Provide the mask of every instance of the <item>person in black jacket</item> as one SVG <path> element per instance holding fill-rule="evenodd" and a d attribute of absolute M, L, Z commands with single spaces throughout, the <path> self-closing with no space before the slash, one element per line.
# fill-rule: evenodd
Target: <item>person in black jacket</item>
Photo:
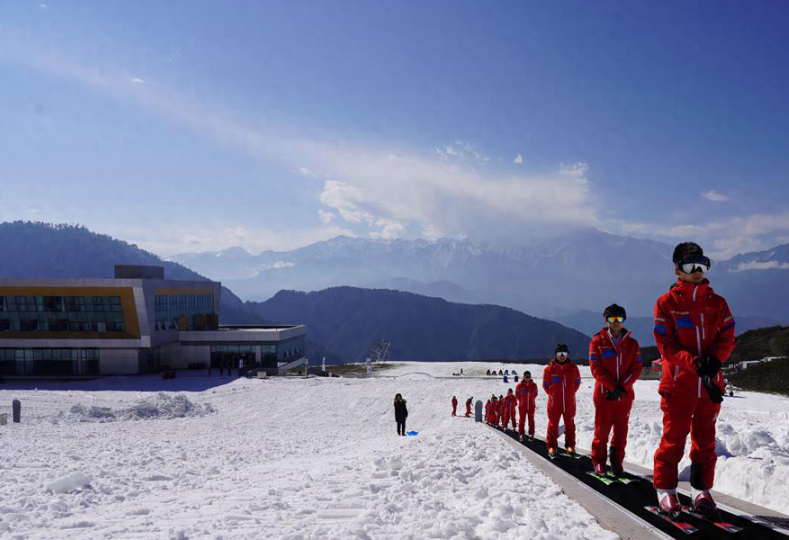
<path fill-rule="evenodd" d="M 403 399 L 400 393 L 397 393 L 394 400 L 395 418 L 397 425 L 398 435 L 404 436 L 406 432 L 405 424 L 408 413 L 406 405 L 406 400 Z"/>

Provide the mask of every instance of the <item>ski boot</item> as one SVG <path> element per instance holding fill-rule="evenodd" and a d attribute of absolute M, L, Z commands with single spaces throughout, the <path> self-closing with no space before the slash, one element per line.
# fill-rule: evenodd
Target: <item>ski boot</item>
<path fill-rule="evenodd" d="M 676 521 L 680 519 L 682 512 L 682 508 L 675 492 L 664 492 L 658 491 L 659 505 L 659 511 L 664 514 L 670 517 L 671 519 Z"/>
<path fill-rule="evenodd" d="M 548 456 L 552 458 L 556 456 L 557 452 L 556 448 L 552 447 L 548 449 Z"/>
<path fill-rule="evenodd" d="M 617 459 L 616 455 L 616 451 L 615 447 L 611 446 L 609 448 L 609 459 L 611 466 L 612 473 L 616 476 L 619 477 L 624 475 L 624 471 L 622 463 Z"/>
<path fill-rule="evenodd" d="M 715 521 L 720 520 L 720 514 L 717 508 L 717 506 L 712 497 L 708 491 L 702 491 L 695 496 L 691 507 L 694 511 L 702 515 L 706 518 Z"/>
<path fill-rule="evenodd" d="M 606 473 L 606 468 L 604 464 L 596 463 L 594 465 L 594 473 L 598 475 L 605 475 Z"/>
<path fill-rule="evenodd" d="M 576 454 L 576 452 L 574 446 L 567 446 L 566 449 L 567 454 L 574 457 Z"/>

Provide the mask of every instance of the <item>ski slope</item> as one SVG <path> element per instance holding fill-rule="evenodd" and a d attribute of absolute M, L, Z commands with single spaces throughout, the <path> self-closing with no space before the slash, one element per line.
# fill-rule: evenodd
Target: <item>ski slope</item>
<path fill-rule="evenodd" d="M 450 375 L 462 367 L 466 375 L 482 373 L 493 364 L 405 363 L 367 378 L 245 380 L 181 376 L 169 382 L 153 377 L 123 377 L 67 384 L 7 385 L 0 392 L 0 412 L 9 412 L 12 398 L 23 401 L 23 424 L 0 426 L 0 537 L 19 539 L 198 539 L 447 538 L 616 539 L 494 432 L 464 418 L 450 418 L 450 398 L 457 394 L 462 414 L 466 397 L 485 398 L 511 387 L 496 379 L 458 379 Z M 789 399 L 745 392 L 742 398 L 727 399 L 719 419 L 719 459 L 716 489 L 789 514 L 789 417 Z M 649 466 L 661 433 L 655 382 L 639 382 L 632 418 L 628 460 Z M 592 435 L 591 381 L 585 381 L 579 396 L 578 429 L 579 445 L 588 448 Z M 409 403 L 408 429 L 420 432 L 416 437 L 397 437 L 391 400 L 400 391 Z M 545 393 L 538 398 L 537 433 L 544 433 Z M 536 376 L 542 367 L 530 366 Z"/>

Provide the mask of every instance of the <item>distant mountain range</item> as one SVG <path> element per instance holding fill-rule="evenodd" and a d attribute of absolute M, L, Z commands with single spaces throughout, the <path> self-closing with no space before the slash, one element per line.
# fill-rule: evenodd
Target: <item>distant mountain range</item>
<path fill-rule="evenodd" d="M 222 281 L 244 298 L 263 300 L 284 289 L 309 291 L 344 285 L 362 287 L 389 285 L 399 290 L 412 291 L 453 300 L 503 305 L 541 317 L 550 318 L 584 309 L 596 310 L 615 301 L 628 305 L 633 314 L 648 315 L 655 297 L 672 281 L 671 246 L 657 242 L 612 235 L 594 230 L 586 230 L 549 241 L 535 242 L 517 249 L 504 249 L 471 240 L 442 239 L 435 242 L 420 240 L 369 240 L 342 236 L 287 252 L 266 251 L 256 256 L 236 248 L 219 252 L 175 255 L 169 259 L 187 265 L 208 276 Z"/>
<path fill-rule="evenodd" d="M 375 240 L 341 237 L 285 252 L 266 251 L 255 256 L 238 247 L 218 252 L 176 255 L 170 258 L 224 283 L 244 298 L 263 301 L 282 289 L 310 291 L 339 286 L 386 288 L 438 297 L 457 302 L 502 305 L 537 316 L 567 324 L 575 324 L 574 329 L 591 332 L 589 319 L 577 315 L 584 312 L 600 313 L 606 305 L 616 302 L 627 308 L 634 332 L 649 341 L 648 323 L 637 318 L 651 318 L 655 300 L 675 281 L 671 259 L 673 246 L 663 243 L 613 235 L 594 230 L 584 230 L 549 241 L 535 242 L 518 249 L 503 249 L 470 240 Z M 714 261 L 710 276 L 714 290 L 726 297 L 744 330 L 760 324 L 789 323 L 789 248 L 788 244 L 763 252 L 738 255 L 727 261 Z"/>
<path fill-rule="evenodd" d="M 535 318 L 512 309 L 493 305 L 473 305 L 453 303 L 444 300 L 397 291 L 340 287 L 314 292 L 281 291 L 265 302 L 246 304 L 258 315 L 274 322 L 299 321 L 307 325 L 310 337 L 337 352 L 344 362 L 363 362 L 373 340 L 383 338 L 392 342 L 390 359 L 433 361 L 491 359 L 543 359 L 552 357 L 555 343 L 562 342 L 568 344 L 572 357 L 585 361 L 590 338 L 577 331 L 554 322 Z"/>

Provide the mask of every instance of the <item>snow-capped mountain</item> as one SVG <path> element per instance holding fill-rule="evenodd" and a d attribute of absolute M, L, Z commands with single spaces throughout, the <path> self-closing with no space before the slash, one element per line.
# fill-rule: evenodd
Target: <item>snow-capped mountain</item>
<path fill-rule="evenodd" d="M 548 317 L 584 309 L 598 310 L 611 302 L 626 303 L 634 313 L 648 314 L 657 293 L 668 286 L 673 278 L 670 258 L 672 247 L 663 243 L 613 235 L 594 230 L 586 230 L 549 241 L 533 242 L 520 248 L 501 248 L 473 240 L 442 239 L 434 242 L 401 239 L 389 241 L 339 237 L 287 252 L 267 251 L 252 257 L 225 257 L 224 252 L 178 255 L 171 258 L 226 284 L 243 297 L 249 299 L 266 299 L 283 289 L 310 291 L 341 285 L 364 287 L 395 282 L 424 283 L 448 282 L 463 292 L 464 300 L 505 305 L 532 314 Z"/>
<path fill-rule="evenodd" d="M 669 288 L 675 279 L 671 258 L 673 246 L 665 243 L 609 234 L 589 229 L 542 242 L 531 242 L 520 247 L 503 248 L 470 239 L 410 240 L 373 240 L 341 236 L 291 251 L 266 251 L 255 256 L 238 247 L 218 252 L 175 255 L 172 259 L 214 279 L 220 280 L 242 297 L 253 300 L 266 300 L 282 289 L 312 291 L 343 285 L 371 288 L 386 288 L 440 297 L 452 301 L 471 303 L 490 303 L 511 307 L 530 314 L 555 320 L 562 316 L 584 310 L 599 313 L 604 306 L 614 302 L 624 305 L 632 317 L 651 317 L 655 299 Z M 724 295 L 737 315 L 789 323 L 789 248 L 789 244 L 762 252 L 738 255 L 727 261 L 714 263 L 710 276 L 715 290 Z"/>

